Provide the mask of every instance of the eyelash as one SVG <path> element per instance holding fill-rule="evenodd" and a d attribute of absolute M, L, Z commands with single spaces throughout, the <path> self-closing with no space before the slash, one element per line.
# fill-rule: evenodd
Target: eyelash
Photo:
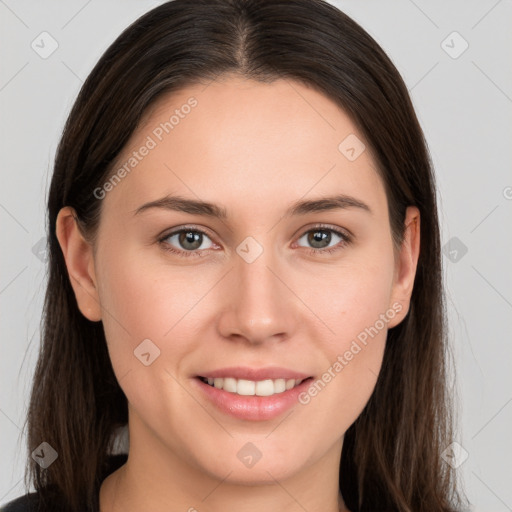
<path fill-rule="evenodd" d="M 330 248 L 322 249 L 306 248 L 306 249 L 310 255 L 322 255 L 334 253 L 348 245 L 352 242 L 352 237 L 345 232 L 325 225 L 320 224 L 303 232 L 299 237 L 299 239 L 310 232 L 321 231 L 327 231 L 337 234 L 342 240 L 337 244 Z M 172 236 L 184 232 L 190 232 L 199 233 L 210 238 L 207 232 L 192 226 L 186 226 L 171 232 L 158 239 L 158 241 L 162 247 L 163 250 L 185 257 L 204 257 L 203 253 L 209 249 L 207 249 L 200 251 L 196 250 L 192 251 L 184 251 L 176 249 L 167 243 L 166 240 Z"/>

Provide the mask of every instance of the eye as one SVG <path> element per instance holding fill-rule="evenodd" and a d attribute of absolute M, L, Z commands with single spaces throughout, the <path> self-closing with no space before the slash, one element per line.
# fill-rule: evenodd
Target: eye
<path fill-rule="evenodd" d="M 189 228 L 185 227 L 167 234 L 159 240 L 164 249 L 164 250 L 187 257 L 192 256 L 203 256 L 203 251 L 212 248 L 213 244 L 207 233 L 196 228 Z M 210 240 L 211 244 L 203 247 L 204 238 Z"/>
<path fill-rule="evenodd" d="M 186 257 L 194 256 L 201 257 L 205 256 L 205 252 L 217 246 L 211 240 L 206 232 L 195 227 L 183 227 L 163 236 L 158 241 L 166 251 Z M 300 237 L 298 241 L 305 239 L 307 243 L 313 245 L 309 249 L 309 253 L 314 255 L 321 254 L 329 254 L 342 249 L 352 241 L 351 235 L 341 230 L 323 225 L 319 225 L 307 231 Z M 211 242 L 205 246 L 202 244 L 207 240 Z M 333 241 L 335 245 L 330 245 Z"/>
<path fill-rule="evenodd" d="M 310 254 L 316 254 L 325 253 L 329 254 L 342 249 L 347 245 L 351 243 L 351 236 L 340 230 L 328 226 L 320 225 L 307 231 L 303 234 L 299 240 L 305 239 L 306 243 L 310 244 L 314 247 L 308 249 Z M 329 245 L 332 241 L 335 245 Z"/>

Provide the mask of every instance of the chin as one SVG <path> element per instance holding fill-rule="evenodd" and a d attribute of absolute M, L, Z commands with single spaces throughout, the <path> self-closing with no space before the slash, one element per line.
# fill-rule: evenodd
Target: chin
<path fill-rule="evenodd" d="M 276 480 L 285 480 L 303 469 L 307 465 L 307 460 L 297 460 L 297 448 L 290 448 L 291 455 L 287 457 L 281 450 L 275 450 L 263 449 L 258 451 L 254 444 L 249 442 L 241 444 L 242 448 L 235 451 L 229 456 L 219 457 L 215 456 L 210 459 L 198 461 L 203 470 L 214 478 L 237 484 L 252 485 L 275 484 Z"/>

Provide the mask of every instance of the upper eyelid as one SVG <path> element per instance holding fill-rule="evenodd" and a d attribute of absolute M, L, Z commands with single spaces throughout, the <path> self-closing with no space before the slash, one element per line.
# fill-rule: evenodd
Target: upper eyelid
<path fill-rule="evenodd" d="M 168 232 L 164 232 L 164 234 L 160 235 L 159 238 L 160 240 L 165 239 L 171 236 L 179 233 L 185 231 L 192 231 L 199 232 L 206 235 L 211 239 L 215 238 L 209 233 L 209 232 L 206 228 L 190 226 L 185 225 L 185 226 L 174 229 L 174 228 Z"/>
<path fill-rule="evenodd" d="M 334 231 L 342 235 L 347 238 L 352 238 L 354 235 L 346 228 L 324 224 L 321 223 L 314 226 L 305 229 L 301 231 L 301 236 L 311 231 L 318 230 Z"/>

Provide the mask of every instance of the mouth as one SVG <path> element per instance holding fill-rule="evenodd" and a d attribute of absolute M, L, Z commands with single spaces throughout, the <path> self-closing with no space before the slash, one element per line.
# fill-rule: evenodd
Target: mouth
<path fill-rule="evenodd" d="M 267 373 L 259 378 L 264 380 L 250 380 L 241 378 L 229 377 L 230 373 L 223 372 L 223 376 L 197 376 L 193 380 L 196 384 L 199 395 L 206 401 L 207 409 L 211 403 L 219 412 L 239 420 L 252 421 L 265 421 L 275 419 L 299 404 L 299 396 L 307 390 L 314 378 L 292 372 L 288 372 L 287 378 L 274 378 L 278 376 L 273 374 L 271 379 L 262 377 L 270 377 Z M 248 372 L 243 372 L 246 378 Z"/>
<path fill-rule="evenodd" d="M 314 378 L 308 377 L 300 379 L 287 378 L 282 378 L 259 380 L 238 379 L 234 377 L 208 377 L 198 376 L 199 379 L 206 384 L 217 389 L 241 396 L 255 396 L 266 397 L 280 394 L 293 389 L 299 386 L 304 382 Z"/>
<path fill-rule="evenodd" d="M 272 420 L 279 417 L 287 411 L 299 404 L 299 396 L 309 388 L 314 378 L 308 374 L 284 367 L 270 366 L 256 368 L 247 366 L 231 366 L 222 368 L 203 370 L 192 379 L 195 383 L 194 387 L 205 402 L 207 409 L 211 403 L 221 413 L 241 420 L 260 421 Z"/>

